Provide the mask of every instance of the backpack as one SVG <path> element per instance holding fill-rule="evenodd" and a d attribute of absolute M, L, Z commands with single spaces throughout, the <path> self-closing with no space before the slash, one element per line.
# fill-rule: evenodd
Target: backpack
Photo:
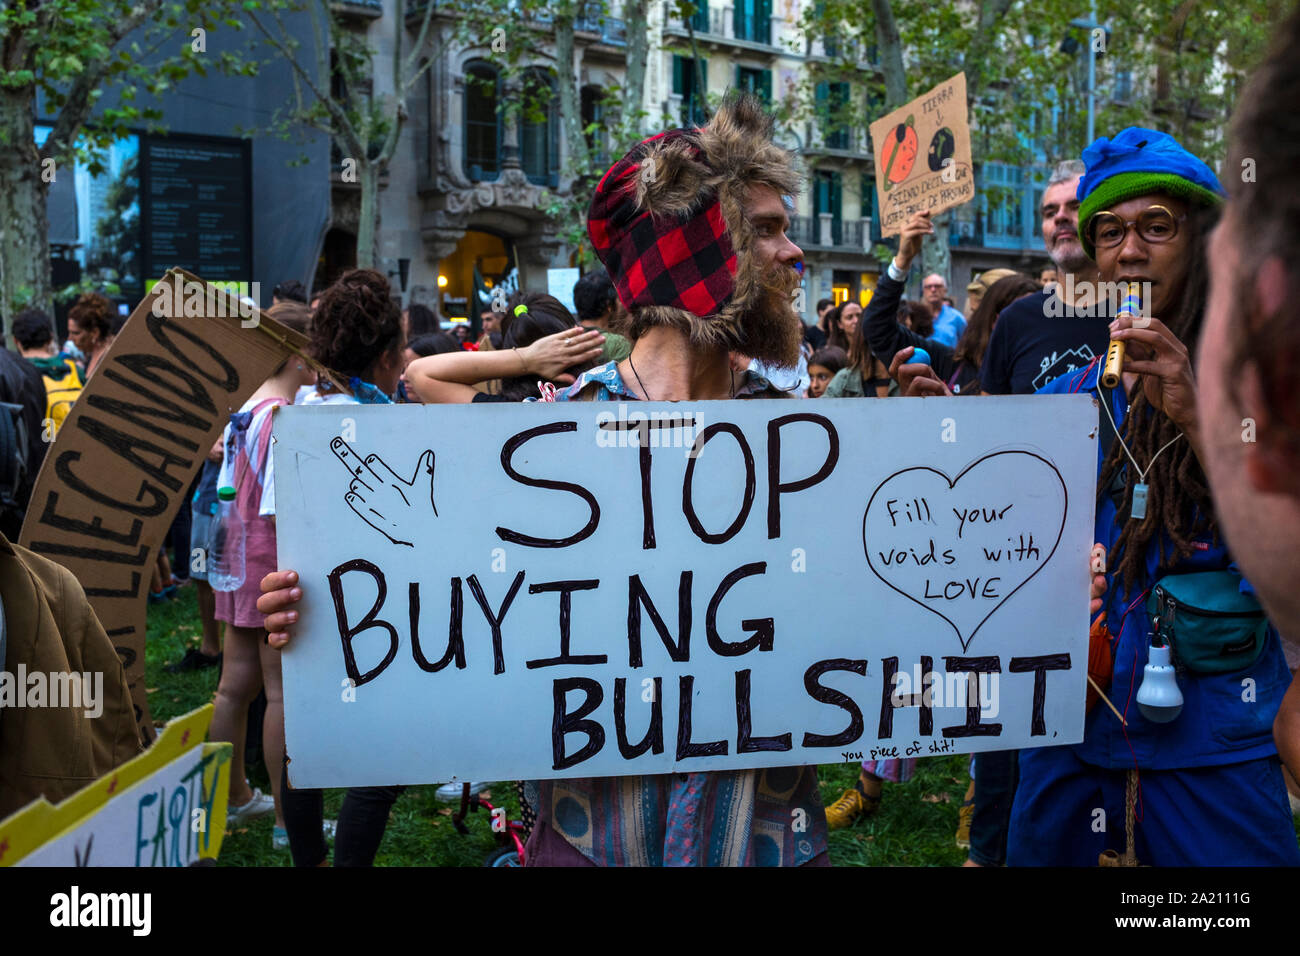
<path fill-rule="evenodd" d="M 25 509 L 19 498 L 26 481 L 28 469 L 28 438 L 23 405 L 0 402 L 0 515 L 15 515 L 20 524 Z"/>
<path fill-rule="evenodd" d="M 56 378 L 44 370 L 40 369 L 47 399 L 45 415 L 45 422 L 53 424 L 53 433 L 50 438 L 55 436 L 72 407 L 80 395 L 84 385 L 75 362 L 71 359 L 62 359 L 69 371 L 60 378 Z"/>

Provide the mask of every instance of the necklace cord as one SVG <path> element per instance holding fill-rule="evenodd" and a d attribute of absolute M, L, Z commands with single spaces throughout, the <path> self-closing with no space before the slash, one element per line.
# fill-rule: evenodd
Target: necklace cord
<path fill-rule="evenodd" d="M 1111 400 L 1110 396 L 1104 396 L 1102 402 L 1103 407 L 1115 432 L 1116 439 L 1129 459 L 1138 475 L 1138 483 L 1145 483 L 1146 476 L 1150 471 L 1156 461 L 1163 452 L 1184 435 L 1181 431 L 1155 453 L 1144 471 L 1138 463 L 1121 435 L 1110 408 Z M 1104 387 L 1098 378 L 1097 384 L 1099 395 Z M 1110 389 L 1112 395 L 1114 390 Z"/>

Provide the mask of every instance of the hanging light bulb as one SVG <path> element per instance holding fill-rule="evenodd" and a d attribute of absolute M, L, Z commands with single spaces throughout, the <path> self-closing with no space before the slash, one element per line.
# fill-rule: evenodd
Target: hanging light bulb
<path fill-rule="evenodd" d="M 1170 660 L 1170 648 L 1166 645 L 1154 645 L 1149 648 L 1149 656 L 1144 672 L 1144 678 L 1136 699 L 1143 717 L 1155 723 L 1169 723 L 1180 715 L 1183 705 L 1183 697 L 1177 685 L 1175 669 Z"/>

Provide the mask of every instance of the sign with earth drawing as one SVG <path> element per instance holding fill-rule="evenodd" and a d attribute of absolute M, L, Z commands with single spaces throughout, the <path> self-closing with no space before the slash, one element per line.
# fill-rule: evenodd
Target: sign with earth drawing
<path fill-rule="evenodd" d="M 972 167 L 965 76 L 964 71 L 945 81 L 907 104 L 872 123 L 870 133 L 874 148 L 881 231 L 882 235 L 898 235 L 904 222 L 917 211 L 938 212 L 974 199 L 975 191 Z"/>

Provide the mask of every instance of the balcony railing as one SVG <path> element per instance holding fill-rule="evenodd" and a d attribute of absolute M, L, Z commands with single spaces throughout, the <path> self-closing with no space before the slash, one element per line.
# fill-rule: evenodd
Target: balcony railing
<path fill-rule="evenodd" d="M 1004 249 L 1038 249 L 1042 242 L 1038 230 L 1036 199 L 1041 185 L 1035 181 L 1042 179 L 1046 171 L 998 163 L 987 162 L 977 168 L 975 214 L 973 219 L 953 215 L 950 227 L 949 240 L 951 246 L 973 246 Z"/>
<path fill-rule="evenodd" d="M 815 216 L 797 216 L 792 218 L 789 234 L 791 240 L 804 249 L 838 249 L 865 252 L 864 236 L 870 237 L 870 220 L 864 219 L 847 220 L 827 214 L 819 214 Z"/>
<path fill-rule="evenodd" d="M 771 17 L 736 10 L 732 7 L 719 8 L 707 6 L 701 3 L 692 17 L 676 21 L 669 21 L 669 27 L 685 31 L 688 20 L 695 33 L 712 39 L 733 40 L 771 46 Z"/>
<path fill-rule="evenodd" d="M 623 20 L 607 16 L 605 3 L 593 2 L 586 4 L 575 21 L 575 29 L 580 32 L 595 34 L 606 44 L 626 46 L 626 26 Z"/>

